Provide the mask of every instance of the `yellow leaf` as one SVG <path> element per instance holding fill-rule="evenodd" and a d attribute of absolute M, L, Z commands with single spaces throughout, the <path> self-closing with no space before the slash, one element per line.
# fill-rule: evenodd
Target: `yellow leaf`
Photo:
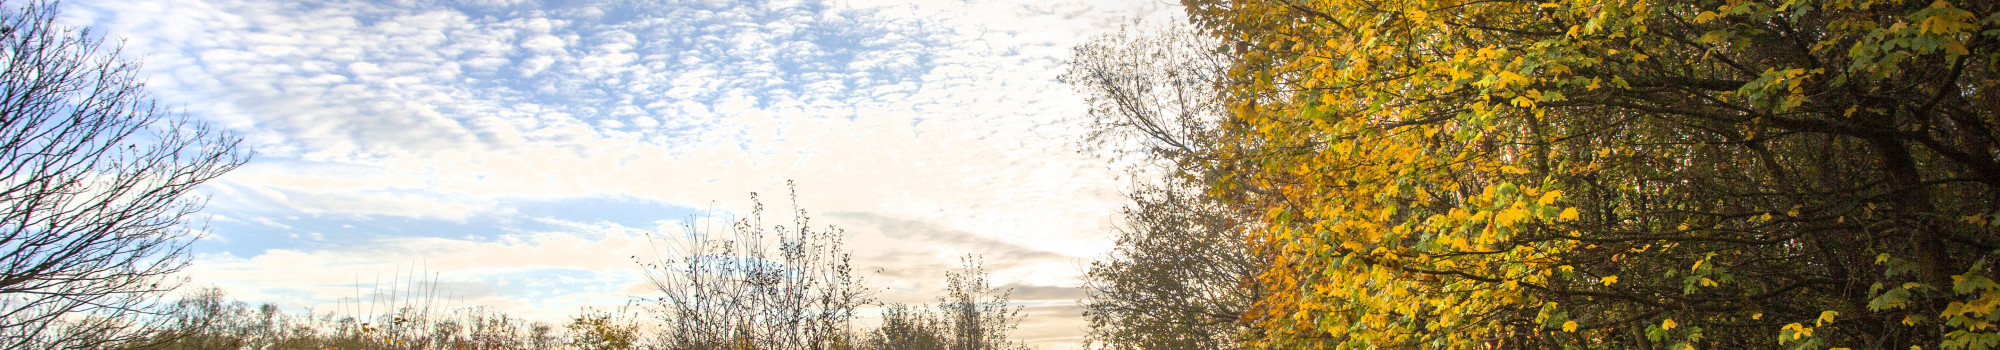
<path fill-rule="evenodd" d="M 1574 221 L 1580 218 L 1580 213 L 1574 208 L 1565 208 L 1559 215 L 1558 219 L 1562 221 Z"/>
<path fill-rule="evenodd" d="M 1607 276 L 1602 278 L 1602 284 L 1608 286 L 1614 284 L 1618 281 L 1618 276 Z"/>
<path fill-rule="evenodd" d="M 1815 322 L 1815 326 L 1823 326 L 1824 323 L 1828 323 L 1833 322 L 1835 315 L 1836 317 L 1839 313 L 1835 311 L 1827 310 L 1829 311 L 1823 311 L 1822 313 Z"/>
<path fill-rule="evenodd" d="M 1666 319 L 1662 322 L 1661 326 L 1663 330 L 1670 330 L 1674 328 L 1679 325 L 1673 320 L 1671 319 Z"/>
<path fill-rule="evenodd" d="M 1526 96 L 1518 96 L 1513 99 L 1509 102 L 1518 107 L 1528 108 L 1532 108 L 1535 101 Z"/>
<path fill-rule="evenodd" d="M 1757 313 L 1753 314 L 1751 318 L 1754 320 L 1761 320 L 1761 318 L 1763 314 L 1760 312 L 1761 313 Z"/>
<path fill-rule="evenodd" d="M 1562 329 L 1566 332 L 1574 332 L 1578 328 L 1578 324 L 1572 320 L 1571 321 L 1567 321 L 1562 325 Z"/>
<path fill-rule="evenodd" d="M 1537 202 L 1541 205 L 1551 205 L 1558 199 L 1562 196 L 1562 192 L 1559 190 L 1553 190 L 1545 194 L 1540 197 Z"/>
<path fill-rule="evenodd" d="M 1790 323 L 1780 329 L 1791 330 L 1794 332 L 1792 337 L 1794 340 L 1812 336 L 1813 328 L 1803 326 L 1802 324 L 1796 323 Z"/>
<path fill-rule="evenodd" d="M 1518 210 L 1510 209 L 1508 210 L 1504 210 L 1495 216 L 1495 221 L 1498 226 L 1510 226 L 1518 221 L 1526 214 Z"/>
<path fill-rule="evenodd" d="M 1978 225 L 1985 225 L 1987 220 L 1985 215 L 1977 214 L 1965 216 L 1960 218 L 1960 221 L 1971 224 Z"/>
<path fill-rule="evenodd" d="M 1705 11 L 1698 13 L 1694 20 L 1697 23 L 1705 23 L 1721 17 L 1722 16 L 1718 13 L 1710 11 Z"/>

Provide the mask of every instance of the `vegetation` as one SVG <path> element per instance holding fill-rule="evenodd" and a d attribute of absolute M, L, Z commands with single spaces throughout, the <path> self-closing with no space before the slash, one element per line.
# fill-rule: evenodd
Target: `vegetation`
<path fill-rule="evenodd" d="M 657 299 L 664 340 L 668 348 L 687 349 L 734 348 L 780 349 L 822 349 L 849 346 L 856 310 L 870 303 L 871 290 L 851 273 L 848 254 L 842 247 L 842 232 L 835 228 L 813 231 L 806 211 L 795 210 L 791 227 L 777 225 L 767 228 L 761 221 L 763 209 L 761 202 L 753 207 L 749 217 L 732 225 L 727 235 L 719 236 L 689 222 L 672 258 L 658 257 L 645 265 L 650 280 L 664 296 Z"/>
<path fill-rule="evenodd" d="M 1820 0 L 1495 0 L 1187 0 L 1188 26 L 1128 29 L 1083 43 L 1065 77 L 1088 101 L 1086 149 L 1127 167 L 1134 177 L 1116 247 L 1086 272 L 1088 346 L 1114 349 L 1329 348 L 2000 349 L 2000 342 L 2000 126 L 2000 3 L 1990 1 Z M 660 294 L 611 310 L 586 310 L 559 326 L 409 298 L 380 312 L 293 313 L 226 300 L 219 289 L 196 290 L 173 305 L 152 302 L 177 286 L 163 277 L 185 266 L 186 217 L 200 207 L 185 191 L 244 163 L 233 137 L 154 108 L 131 80 L 131 69 L 83 33 L 52 26 L 53 6 L 36 1 L 0 19 L 1 75 L 0 240 L 0 348 L 687 349 L 1022 349 L 1007 337 L 1022 312 L 989 284 L 977 259 L 947 276 L 947 294 L 931 306 L 883 305 L 852 270 L 839 228 L 813 229 L 806 211 L 793 210 L 788 224 L 765 224 L 761 203 L 720 233 L 695 224 L 668 238 L 670 250 L 637 262 Z M 859 330 L 855 320 L 878 309 L 880 323 Z"/>
<path fill-rule="evenodd" d="M 1240 318 L 1263 293 L 1256 285 L 1242 284 L 1261 270 L 1260 261 L 1239 243 L 1242 228 L 1237 219 L 1243 215 L 1204 197 L 1198 186 L 1180 184 L 1143 188 L 1132 196 L 1132 206 L 1125 213 L 1129 228 L 1119 231 L 1118 247 L 1108 257 L 1093 264 L 1086 277 L 1091 282 L 1085 287 L 1090 299 L 1084 300 L 1085 315 L 1091 326 L 1090 341 L 1111 348 L 1152 349 L 1219 349 L 1239 346 L 1254 330 Z"/>
<path fill-rule="evenodd" d="M 193 290 L 181 298 L 141 339 L 108 344 L 104 348 L 149 349 L 565 349 L 594 350 L 621 349 L 816 349 L 987 350 L 1026 349 L 1006 336 L 1020 320 L 1019 306 L 1008 306 L 1006 293 L 985 286 L 982 268 L 970 263 L 965 270 L 948 273 L 948 294 L 926 310 L 899 304 L 885 306 L 879 327 L 831 334 L 824 347 L 801 346 L 800 338 L 756 338 L 749 330 L 731 336 L 732 344 L 695 343 L 684 334 L 672 331 L 677 322 L 671 315 L 632 305 L 609 309 L 584 309 L 561 325 L 532 321 L 479 307 L 461 308 L 425 307 L 436 302 L 420 298 L 397 305 L 375 305 L 386 311 L 373 314 L 333 311 L 288 313 L 271 304 L 256 305 L 228 300 L 224 291 L 214 287 Z M 385 293 L 434 294 L 421 289 Z M 856 321 L 851 317 L 839 320 L 843 325 Z"/>
<path fill-rule="evenodd" d="M 1119 97 L 1184 86 L 1154 80 L 1153 91 L 1083 80 L 1080 90 L 1120 108 L 1091 115 L 1102 135 L 1136 135 L 1133 151 L 1174 165 L 1169 178 L 1198 180 L 1229 215 L 1260 271 L 1238 281 L 1257 298 L 1241 316 L 1241 346 L 1292 348 L 1893 348 L 1992 349 L 2000 346 L 1996 258 L 2000 188 L 2000 7 L 1991 2 L 1827 1 L 1189 1 L 1190 20 L 1211 43 L 1194 51 L 1229 58 L 1221 68 L 1180 62 L 1179 68 L 1209 73 L 1215 116 L 1184 119 L 1185 104 Z M 1131 67 L 1155 62 L 1083 50 L 1079 67 Z M 1131 40 L 1113 36 L 1096 42 L 1136 51 L 1200 39 Z M 1113 286 L 1147 272 L 1106 272 L 1096 279 Z M 1132 239 L 1122 249 L 1167 251 Z M 1141 348 L 1145 337 L 1104 337 Z M 1098 327 L 1113 335 L 1128 323 Z"/>
<path fill-rule="evenodd" d="M 144 338 L 113 344 L 130 349 L 550 349 L 608 350 L 615 349 L 886 349 L 909 350 L 1002 350 L 1026 348 L 1006 336 L 1020 321 L 1020 306 L 1009 306 L 1008 290 L 994 290 L 986 281 L 983 265 L 968 256 L 963 269 L 946 273 L 946 293 L 934 306 L 880 305 L 871 299 L 873 288 L 849 275 L 839 229 L 809 230 L 805 211 L 794 211 L 793 228 L 761 225 L 762 204 L 755 204 L 750 216 L 735 222 L 726 233 L 710 233 L 691 223 L 683 235 L 673 239 L 684 254 L 673 260 L 642 261 L 662 296 L 634 299 L 632 304 L 610 309 L 584 309 L 560 326 L 536 322 L 481 308 L 445 308 L 433 281 L 405 281 L 371 294 L 385 296 L 367 304 L 343 305 L 340 311 L 289 314 L 270 304 L 255 306 L 227 299 L 220 288 L 198 289 L 184 296 Z M 859 310 L 865 306 L 885 309 L 878 327 L 855 330 Z"/>
<path fill-rule="evenodd" d="M 173 303 L 161 302 L 180 282 L 167 278 L 187 265 L 188 248 L 199 231 L 186 222 L 202 205 L 188 191 L 245 163 L 250 155 L 237 149 L 239 138 L 155 106 L 134 77 L 135 64 L 121 60 L 86 31 L 57 25 L 54 2 L 31 1 L 25 5 L 0 2 L 0 145 L 0 255 L 0 349 L 909 349 L 978 350 L 1022 348 L 1006 336 L 1020 320 L 1020 306 L 1008 306 L 1008 292 L 991 289 L 981 265 L 968 258 L 965 270 L 948 274 L 948 293 L 931 312 L 894 304 L 883 327 L 859 332 L 852 327 L 860 308 L 874 306 L 871 287 L 852 275 L 839 229 L 811 230 L 804 210 L 795 211 L 792 227 L 762 225 L 762 204 L 720 236 L 689 224 L 674 257 L 639 262 L 663 296 L 612 310 L 585 309 L 560 328 L 480 308 L 444 308 L 434 288 L 417 281 L 387 291 L 388 301 L 337 311 L 288 313 L 271 304 L 255 306 L 228 299 L 220 288 L 195 289 Z"/>
<path fill-rule="evenodd" d="M 247 162 L 249 154 L 237 150 L 238 138 L 155 105 L 134 77 L 136 65 L 118 58 L 116 48 L 108 48 L 88 32 L 57 25 L 55 4 L 33 0 L 25 4 L 0 1 L 0 348 L 65 349 L 95 348 L 135 340 L 148 325 L 135 320 L 160 312 L 158 300 L 180 284 L 169 276 L 187 265 L 187 248 L 198 231 L 187 220 L 203 204 L 190 190 Z"/>
<path fill-rule="evenodd" d="M 1218 125 L 1225 118 L 1220 100 L 1214 92 L 1228 59 L 1215 49 L 1217 42 L 1183 27 L 1125 29 L 1078 46 L 1074 68 L 1063 78 L 1074 83 L 1090 104 L 1090 134 L 1085 145 L 1101 154 L 1126 161 L 1137 178 L 1157 180 L 1137 183 L 1122 214 L 1126 225 L 1117 232 L 1116 249 L 1090 266 L 1083 305 L 1089 325 L 1088 345 L 1116 349 L 1220 349 L 1240 346 L 1258 331 L 1241 318 L 1265 293 L 1260 285 L 1247 284 L 1270 260 L 1251 251 L 1241 238 L 1255 221 L 1246 207 L 1216 199 L 1206 179 L 1214 174 L 1204 157 L 1222 145 Z"/>
<path fill-rule="evenodd" d="M 555 349 L 566 343 L 550 324 L 529 321 L 481 308 L 462 308 L 424 307 L 437 300 L 425 298 L 399 305 L 382 304 L 383 312 L 371 315 L 348 312 L 314 312 L 286 313 L 273 304 L 252 305 L 239 301 L 230 301 L 221 289 L 211 287 L 191 291 L 175 303 L 163 327 L 153 329 L 145 340 L 124 344 L 123 348 L 138 349 L 532 349 Z M 569 326 L 591 325 L 583 319 L 595 314 L 587 314 Z M 584 335 L 572 338 L 587 341 L 594 338 Z M 603 347 L 577 346 L 586 349 L 599 349 Z M 425 292 L 422 288 L 402 292 Z"/>
<path fill-rule="evenodd" d="M 947 273 L 946 295 L 938 298 L 936 305 L 929 310 L 915 309 L 903 304 L 890 304 L 881 316 L 880 325 L 862 337 L 862 349 L 931 350 L 963 349 L 970 350 L 1003 350 L 1026 349 L 1023 345 L 1006 337 L 1022 318 L 1020 306 L 1007 306 L 1010 291 L 992 289 L 982 272 L 984 263 L 967 256 L 963 262 L 963 270 Z"/>

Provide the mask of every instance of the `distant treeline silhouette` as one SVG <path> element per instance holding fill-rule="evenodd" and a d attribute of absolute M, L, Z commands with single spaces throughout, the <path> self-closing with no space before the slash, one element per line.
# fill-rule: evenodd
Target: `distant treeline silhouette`
<path fill-rule="evenodd" d="M 795 210 L 791 227 L 762 225 L 763 205 L 758 203 L 747 218 L 733 222 L 724 233 L 706 232 L 700 224 L 689 223 L 680 237 L 659 238 L 675 248 L 661 254 L 674 257 L 638 261 L 661 294 L 655 297 L 637 297 L 625 305 L 607 309 L 586 308 L 559 324 L 521 318 L 485 307 L 446 307 L 434 281 L 403 281 L 370 293 L 379 299 L 363 305 L 359 297 L 333 311 L 285 311 L 272 304 L 257 305 L 229 300 L 223 290 L 213 287 L 191 290 L 157 317 L 147 317 L 144 336 L 113 347 L 131 349 L 786 349 L 997 350 L 1026 348 L 1006 335 L 1021 321 L 1021 307 L 1008 305 L 1010 290 L 995 290 L 987 281 L 983 265 L 976 257 L 965 257 L 962 270 L 946 272 L 945 294 L 930 305 L 883 304 L 872 298 L 876 289 L 851 274 L 848 252 L 841 247 L 843 232 L 834 227 L 812 231 L 805 210 Z M 880 316 L 863 321 L 861 311 L 880 308 Z"/>

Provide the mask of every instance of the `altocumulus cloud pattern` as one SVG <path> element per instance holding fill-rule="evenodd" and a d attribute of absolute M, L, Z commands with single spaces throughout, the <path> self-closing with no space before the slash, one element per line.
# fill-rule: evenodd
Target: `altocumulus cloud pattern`
<path fill-rule="evenodd" d="M 260 158 L 209 187 L 212 229 L 190 274 L 198 283 L 219 285 L 246 299 L 305 305 L 332 305 L 375 276 L 432 272 L 466 304 L 491 306 L 531 316 L 560 317 L 583 305 L 613 304 L 645 291 L 628 256 L 646 254 L 646 233 L 672 232 L 693 214 L 735 215 L 754 190 L 773 208 L 788 208 L 782 183 L 798 179 L 802 206 L 823 214 L 817 223 L 847 227 L 858 265 L 883 267 L 872 278 L 891 290 L 884 298 L 926 294 L 958 254 L 987 254 L 996 282 L 1025 290 L 1031 315 L 1020 336 L 1059 344 L 1078 334 L 1071 292 L 1083 263 L 1104 251 L 1119 182 L 1107 168 L 1066 146 L 1075 134 L 1064 120 L 1082 112 L 1079 100 L 1057 78 L 1074 42 L 1137 20 L 1176 15 L 1179 9 L 1148 2 L 1013 1 L 393 1 L 69 0 L 65 19 L 122 40 L 127 56 L 144 60 L 150 88 L 166 102 L 244 134 Z"/>

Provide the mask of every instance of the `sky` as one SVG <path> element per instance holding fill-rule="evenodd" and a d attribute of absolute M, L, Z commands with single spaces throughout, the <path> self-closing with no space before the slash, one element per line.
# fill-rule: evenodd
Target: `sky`
<path fill-rule="evenodd" d="M 383 1 L 297 0 L 67 0 L 62 19 L 123 43 L 123 56 L 143 62 L 142 75 L 157 100 L 241 135 L 256 159 L 207 185 L 206 231 L 186 273 L 193 285 L 222 287 L 235 299 L 328 311 L 355 304 L 357 289 L 384 288 L 413 274 L 428 276 L 459 306 L 481 306 L 553 322 L 586 306 L 609 306 L 653 294 L 633 256 L 656 256 L 662 238 L 706 217 L 742 217 L 751 206 L 751 192 L 776 214 L 792 209 L 788 180 L 815 227 L 843 228 L 857 268 L 885 301 L 923 303 L 938 294 L 945 275 L 966 254 L 982 255 L 996 285 L 1012 288 L 1028 316 L 1014 336 L 1045 348 L 1066 348 L 1082 339 L 1080 275 L 1110 248 L 1124 181 L 1107 161 L 1076 151 L 1084 100 L 1060 79 L 1075 44 L 1134 22 L 1172 20 L 1182 10 L 1164 0 L 905 1 L 533 0 Z"/>

